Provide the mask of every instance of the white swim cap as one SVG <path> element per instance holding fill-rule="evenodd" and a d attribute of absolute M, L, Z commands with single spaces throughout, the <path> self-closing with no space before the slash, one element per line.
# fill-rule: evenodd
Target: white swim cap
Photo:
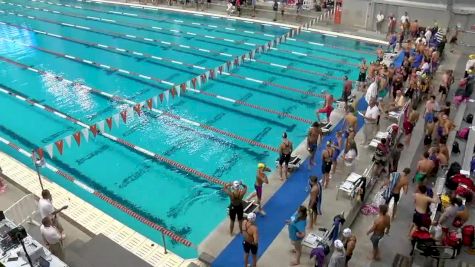
<path fill-rule="evenodd" d="M 238 189 L 241 184 L 240 182 L 236 180 L 236 181 L 233 182 L 232 187 L 234 189 Z"/>
<path fill-rule="evenodd" d="M 254 222 L 256 219 L 256 214 L 252 212 L 248 214 L 247 215 L 247 220 L 251 222 Z"/>
<path fill-rule="evenodd" d="M 347 228 L 343 230 L 343 236 L 347 238 L 351 236 L 352 232 L 350 228 Z"/>
<path fill-rule="evenodd" d="M 337 239 L 337 240 L 334 241 L 334 244 L 335 248 L 340 249 L 342 249 L 344 246 L 342 242 L 342 241 Z"/>

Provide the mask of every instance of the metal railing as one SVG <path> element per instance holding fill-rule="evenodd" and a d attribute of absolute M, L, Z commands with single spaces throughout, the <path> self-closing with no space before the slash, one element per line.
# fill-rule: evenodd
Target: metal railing
<path fill-rule="evenodd" d="M 40 225 L 40 222 L 35 221 L 34 218 L 38 211 L 37 201 L 36 197 L 32 194 L 28 194 L 16 202 L 11 206 L 4 211 L 5 217 L 12 221 L 15 225 L 21 225 L 27 222 L 31 224 Z"/>

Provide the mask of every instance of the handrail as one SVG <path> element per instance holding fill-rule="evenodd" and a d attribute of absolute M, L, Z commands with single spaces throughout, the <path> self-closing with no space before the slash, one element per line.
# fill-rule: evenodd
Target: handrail
<path fill-rule="evenodd" d="M 33 219 L 38 212 L 37 201 L 36 197 L 32 194 L 27 194 L 29 195 L 24 196 L 4 211 L 5 216 L 10 220 L 17 225 L 21 225 L 27 221 L 31 224 L 39 225 L 41 224 Z"/>

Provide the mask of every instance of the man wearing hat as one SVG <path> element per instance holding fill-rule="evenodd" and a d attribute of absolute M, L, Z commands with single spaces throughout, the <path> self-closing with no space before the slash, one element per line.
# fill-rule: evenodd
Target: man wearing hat
<path fill-rule="evenodd" d="M 271 171 L 264 163 L 259 163 L 258 165 L 256 177 L 255 185 L 254 185 L 256 193 L 257 199 L 257 203 L 259 207 L 259 211 L 261 215 L 265 215 L 265 212 L 262 210 L 261 203 L 263 189 L 263 185 L 264 183 L 268 184 L 269 182 L 266 174 L 264 173 Z"/>
<path fill-rule="evenodd" d="M 338 239 L 334 241 L 334 250 L 331 257 L 329 262 L 328 267 L 345 267 L 346 265 L 346 256 L 343 242 Z"/>
<path fill-rule="evenodd" d="M 347 266 L 350 259 L 352 258 L 353 252 L 355 248 L 357 240 L 356 237 L 352 232 L 350 228 L 347 228 L 343 230 L 343 235 L 344 239 L 343 244 L 344 242 L 344 247 L 346 251 L 346 260 L 345 258 L 346 266 Z"/>
<path fill-rule="evenodd" d="M 251 265 L 252 267 L 256 267 L 257 263 L 258 240 L 258 229 L 256 225 L 255 226 L 256 214 L 252 212 L 247 215 L 247 219 L 244 223 L 243 228 L 243 247 L 245 255 L 244 258 L 244 266 L 248 266 L 249 252 L 252 252 L 253 261 Z"/>
<path fill-rule="evenodd" d="M 239 225 L 240 233 L 242 233 L 242 224 L 244 209 L 242 201 L 244 196 L 247 191 L 247 186 L 240 181 L 235 181 L 231 184 L 225 184 L 224 189 L 225 193 L 229 196 L 230 200 L 229 210 L 230 222 L 230 235 L 233 236 L 234 227 L 234 223 L 237 215 Z"/>

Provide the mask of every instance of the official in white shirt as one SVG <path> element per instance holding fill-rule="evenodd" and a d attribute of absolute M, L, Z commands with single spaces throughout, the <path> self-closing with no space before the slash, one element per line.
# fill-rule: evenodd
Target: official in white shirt
<path fill-rule="evenodd" d="M 382 11 L 380 11 L 378 15 L 377 13 L 376 20 L 376 25 L 377 33 L 380 34 L 381 32 L 382 25 L 385 18 L 385 17 Z"/>
<path fill-rule="evenodd" d="M 403 32 L 405 35 L 408 34 L 409 30 L 410 23 L 409 22 L 409 17 L 407 12 L 406 11 L 402 17 L 401 15 L 401 25 Z"/>
<path fill-rule="evenodd" d="M 379 86 L 378 80 L 376 78 L 370 85 L 367 90 L 366 92 L 365 99 L 368 104 L 369 104 L 371 99 L 376 99 L 378 94 Z"/>
<path fill-rule="evenodd" d="M 432 31 L 429 29 L 427 29 L 425 33 L 425 37 L 428 43 L 429 41 L 429 44 L 432 36 Z"/>
<path fill-rule="evenodd" d="M 61 235 L 57 228 L 52 225 L 52 223 L 51 218 L 48 216 L 42 219 L 42 224 L 40 227 L 40 231 L 43 238 L 44 242 L 52 254 L 64 261 L 64 254 Z"/>
<path fill-rule="evenodd" d="M 52 203 L 52 198 L 51 193 L 47 190 L 43 190 L 42 193 L 42 197 L 38 202 L 38 208 L 42 219 L 48 217 L 51 219 L 52 223 L 59 231 L 63 237 L 63 239 L 65 238 L 65 234 L 63 232 L 63 228 L 58 219 L 57 214 L 68 207 L 67 205 L 59 209 L 55 209 Z"/>
<path fill-rule="evenodd" d="M 364 141 L 363 145 L 365 146 L 369 144 L 369 142 L 374 136 L 377 127 L 377 123 L 378 117 L 380 114 L 378 106 L 376 104 L 376 100 L 377 99 L 373 98 L 369 101 L 369 104 L 366 111 L 364 115 L 364 122 L 365 120 L 364 129 Z"/>

